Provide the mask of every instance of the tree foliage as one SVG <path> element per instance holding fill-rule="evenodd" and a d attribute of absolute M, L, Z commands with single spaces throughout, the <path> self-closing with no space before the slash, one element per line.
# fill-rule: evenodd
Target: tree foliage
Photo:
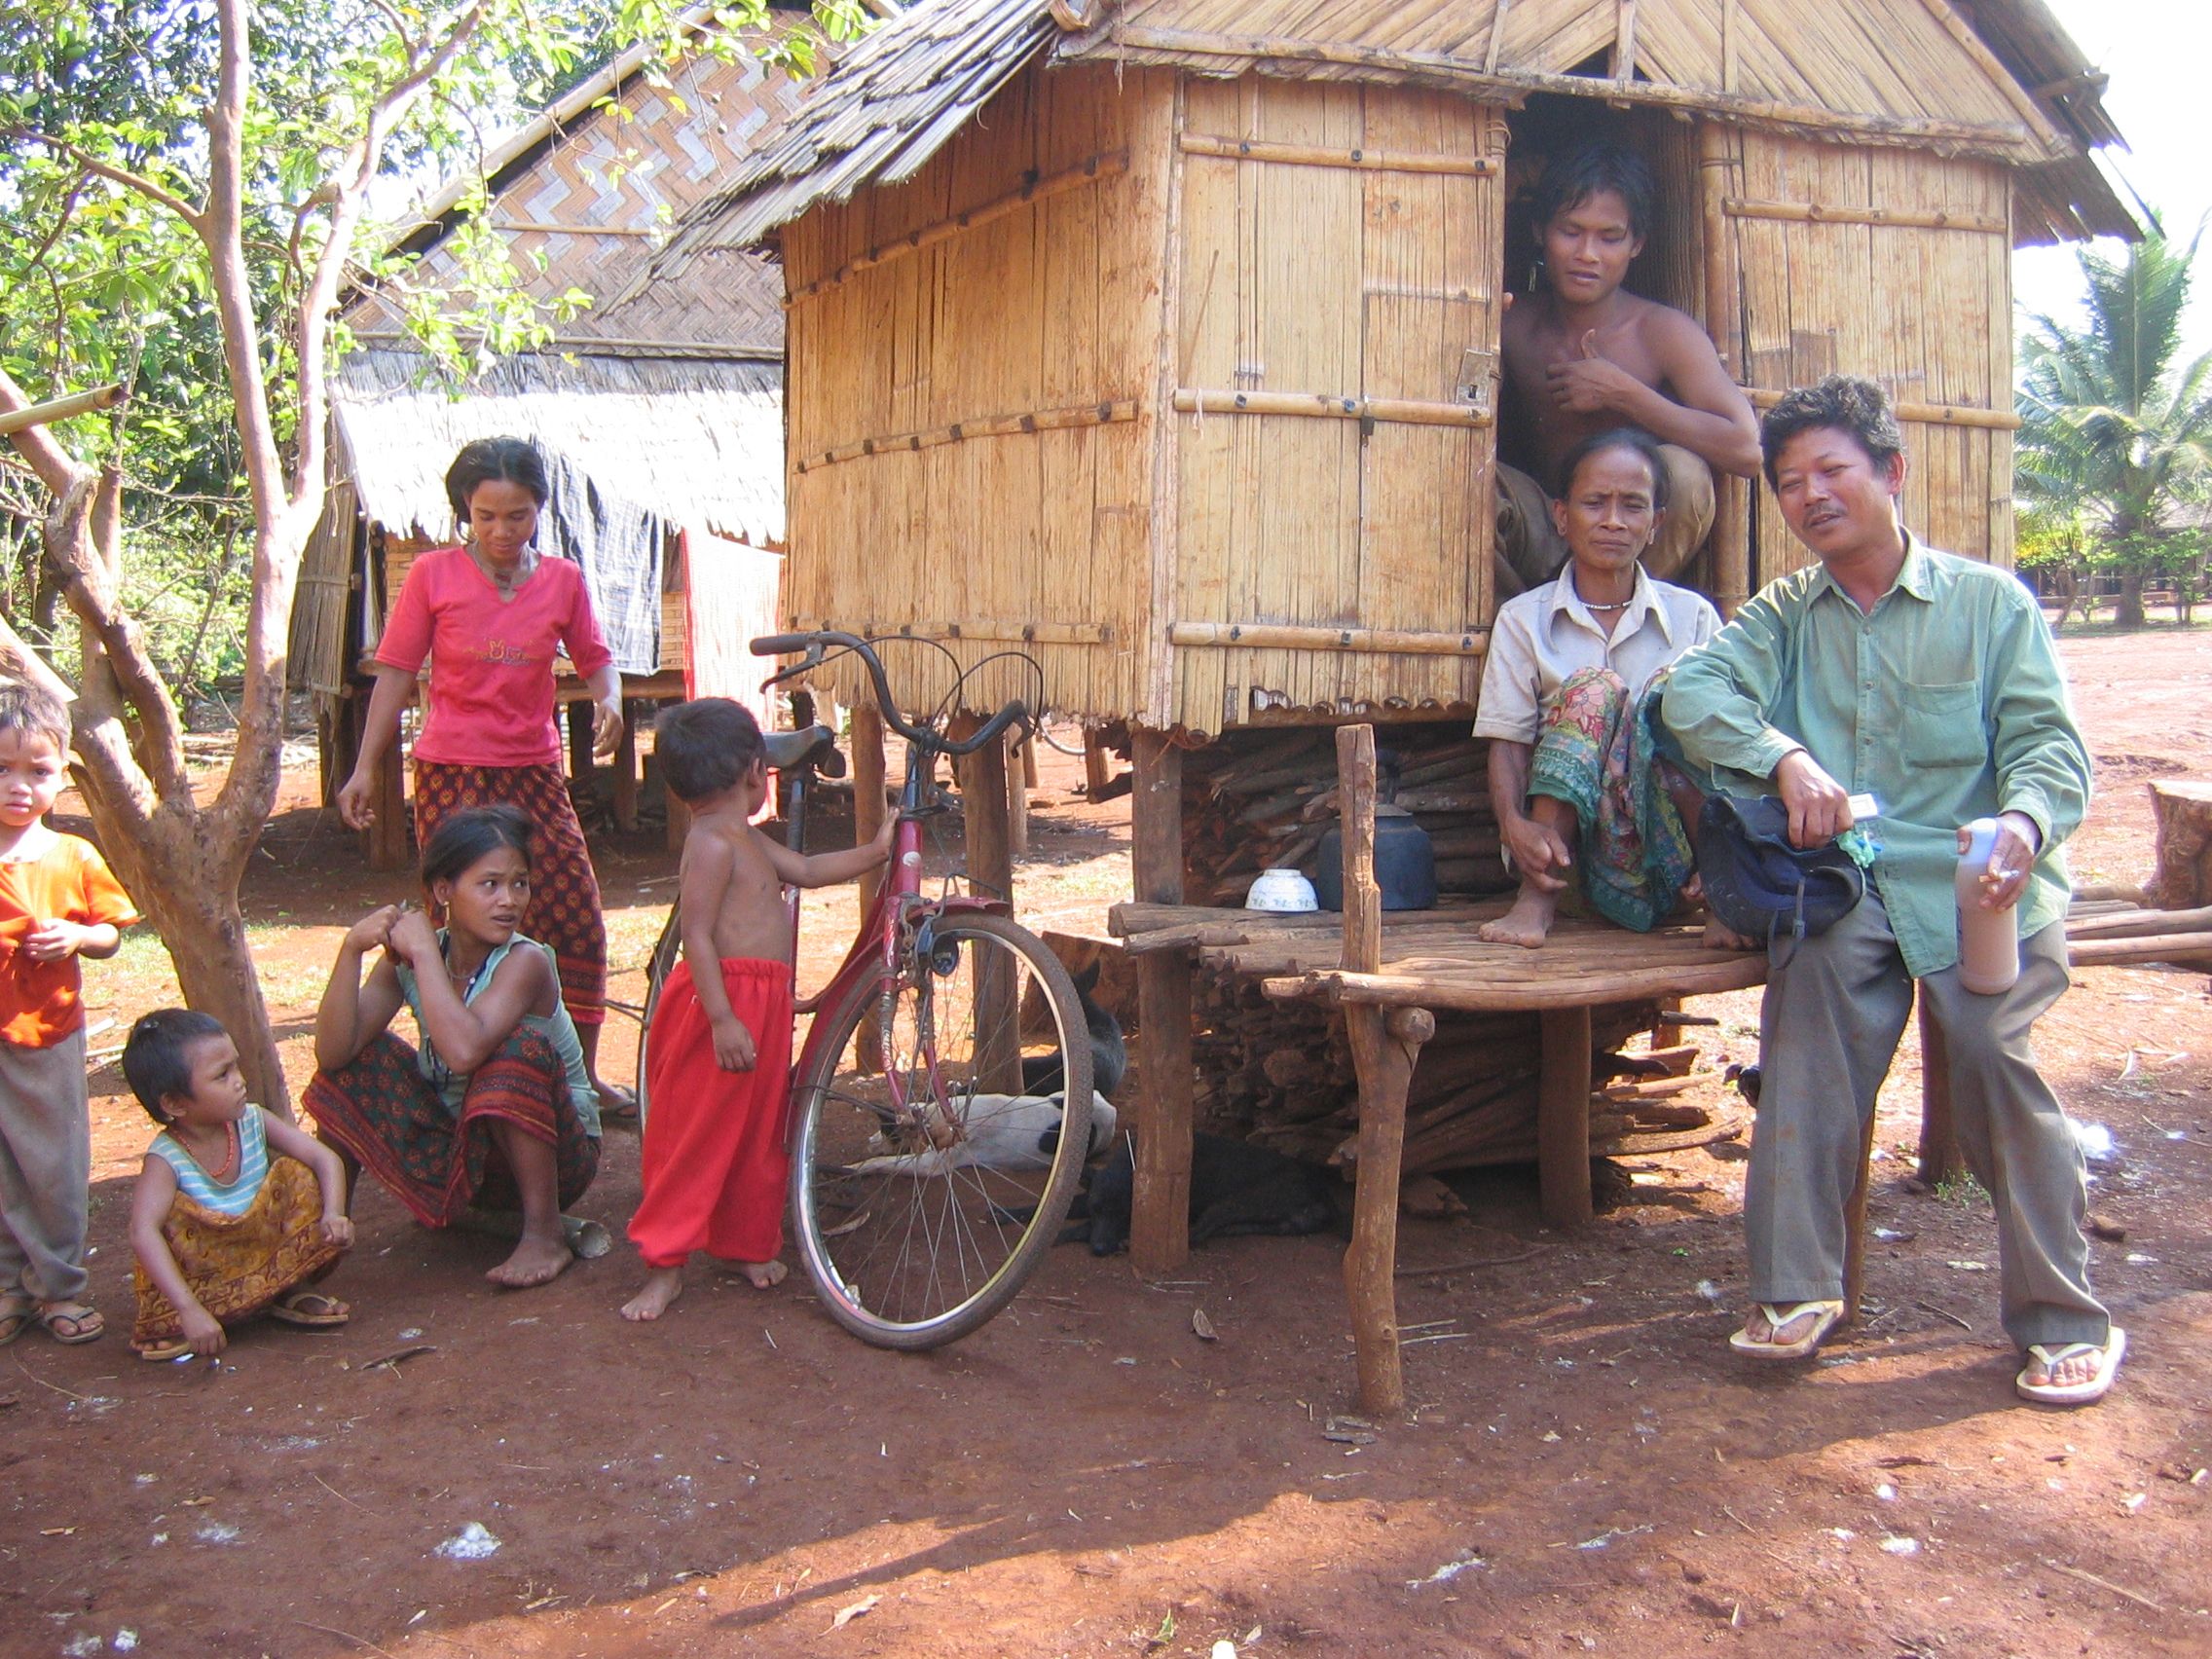
<path fill-rule="evenodd" d="M 2178 248 L 2156 231 L 2117 260 L 2087 249 L 2079 256 L 2086 290 L 2086 322 L 2078 328 L 2041 314 L 2023 343 L 2016 477 L 2021 493 L 2040 516 L 2045 558 L 2075 548 L 2088 566 L 2117 571 L 2122 577 L 2121 623 L 2141 623 L 2141 584 L 2147 571 L 2198 560 L 2204 494 L 2212 479 L 2212 353 L 2181 362 L 2182 327 L 2200 235 Z"/>
<path fill-rule="evenodd" d="M 323 506 L 328 388 L 340 294 L 374 260 L 391 279 L 411 279 L 375 209 L 407 179 L 437 169 L 479 174 L 498 135 L 589 66 L 630 47 L 648 77 L 689 53 L 804 55 L 805 35 L 768 31 L 765 0 L 685 12 L 662 0 L 15 0 L 0 13 L 0 412 L 89 383 L 124 381 L 134 395 L 118 414 L 16 431 L 0 474 L 0 518 L 37 527 L 29 609 L 0 614 L 0 672 L 74 694 L 76 775 L 108 855 L 167 943 L 188 999 L 230 1026 L 261 1100 L 279 1107 L 289 1098 L 244 943 L 238 882 L 276 794 L 284 712 L 285 636 L 302 549 Z M 185 760 L 180 715 L 146 626 L 147 583 L 199 596 L 201 650 L 222 582 L 184 582 L 145 558 L 149 498 L 186 514 L 203 510 L 247 596 L 232 633 L 240 680 L 237 742 L 218 787 L 197 787 Z M 468 292 L 418 308 L 425 317 L 478 309 L 496 345 L 536 344 L 550 325 L 488 251 L 466 269 Z M 817 17 L 834 33 L 851 25 L 850 0 L 818 0 Z M 68 608 L 74 641 L 47 627 L 40 600 Z"/>

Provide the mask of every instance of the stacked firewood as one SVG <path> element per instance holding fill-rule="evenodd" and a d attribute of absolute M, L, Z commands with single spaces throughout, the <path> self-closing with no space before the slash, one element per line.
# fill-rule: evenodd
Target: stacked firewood
<path fill-rule="evenodd" d="M 1335 736 L 1327 727 L 1283 732 L 1235 731 L 1187 756 L 1183 766 L 1186 902 L 1197 904 L 1240 905 L 1253 879 L 1266 867 L 1296 867 L 1310 876 L 1316 868 L 1322 837 L 1337 822 Z M 1499 855 L 1498 831 L 1487 795 L 1487 742 L 1470 738 L 1461 722 L 1431 722 L 1388 727 L 1382 735 L 1382 748 L 1397 762 L 1397 804 L 1408 810 L 1431 838 L 1441 896 L 1471 896 L 1502 892 L 1510 883 Z"/>
<path fill-rule="evenodd" d="M 1210 1131 L 1256 1140 L 1306 1161 L 1347 1167 L 1357 1156 L 1357 1084 L 1344 1018 L 1318 1002 L 1269 999 L 1254 978 L 1201 966 L 1193 984 L 1198 1013 L 1193 1051 L 1202 1081 L 1198 1121 Z M 1435 1012 L 1436 1035 L 1422 1050 L 1409 1089 L 1404 1163 L 1405 1175 L 1534 1159 L 1540 1037 L 1533 1014 Z M 1688 1075 L 1695 1051 L 1687 1047 L 1628 1054 L 1618 1051 L 1658 1021 L 1655 1004 L 1597 1010 L 1593 1032 L 1599 1088 L 1591 1106 L 1593 1150 L 1653 1152 L 1712 1139 L 1721 1119 L 1713 1074 Z"/>

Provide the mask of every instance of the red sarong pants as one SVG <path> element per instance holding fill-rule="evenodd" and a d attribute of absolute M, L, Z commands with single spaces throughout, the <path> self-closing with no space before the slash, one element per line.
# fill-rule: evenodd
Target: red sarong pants
<path fill-rule="evenodd" d="M 722 1071 L 716 1059 L 712 1029 L 696 991 L 688 962 L 680 962 L 664 988 L 647 1040 L 648 1110 L 642 1154 L 643 1198 L 627 1231 L 648 1268 L 676 1267 L 699 1249 L 725 1260 L 761 1263 L 779 1254 L 789 1160 L 786 1137 L 793 1030 L 793 971 L 787 964 L 756 959 L 726 959 L 719 967 L 734 1014 L 754 1036 L 756 1062 L 749 1072 Z"/>

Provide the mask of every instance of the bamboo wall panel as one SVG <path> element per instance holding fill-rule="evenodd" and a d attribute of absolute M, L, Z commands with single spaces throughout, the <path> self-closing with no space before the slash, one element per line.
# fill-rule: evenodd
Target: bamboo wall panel
<path fill-rule="evenodd" d="M 841 625 L 916 626 L 940 636 L 964 619 L 1003 618 L 999 634 L 1034 626 L 1048 705 L 1067 712 L 1125 715 L 1138 707 L 1148 603 L 1149 485 L 1160 301 L 1161 179 L 1168 162 L 1171 78 L 1089 67 L 1023 73 L 912 180 L 814 210 L 787 228 L 792 543 L 786 604 L 792 614 Z M 950 684 L 944 657 L 923 646 L 887 650 L 902 704 L 926 708 Z M 1038 692 L 1019 665 L 999 662 L 969 682 L 973 709 Z M 994 203 L 1002 205 L 894 259 L 875 251 Z M 1026 187 L 1102 159 L 1094 179 L 1004 207 Z M 943 642 L 968 666 L 1008 643 L 962 633 Z M 857 701 L 864 687 L 854 674 L 831 671 L 838 694 Z M 903 445 L 860 454 L 864 442 L 891 438 Z"/>
<path fill-rule="evenodd" d="M 1246 79 L 1188 82 L 1184 131 L 1261 145 L 1241 156 L 1196 144 L 1183 155 L 1177 387 L 1206 410 L 1175 416 L 1178 476 L 1173 623 L 1459 634 L 1489 621 L 1488 425 L 1296 418 L 1284 411 L 1221 412 L 1217 392 L 1338 395 L 1431 409 L 1456 403 L 1470 350 L 1483 354 L 1478 380 L 1494 361 L 1502 190 L 1496 166 L 1375 168 L 1321 166 L 1279 159 L 1297 150 L 1351 151 L 1493 165 L 1502 156 L 1502 123 L 1462 97 L 1407 89 Z M 1154 716 L 1203 733 L 1247 720 L 1256 703 L 1302 709 L 1472 704 L 1480 660 L 1436 653 L 1381 653 L 1235 645 L 1175 650 L 1171 705 Z"/>
<path fill-rule="evenodd" d="M 1731 216 L 1742 288 L 1746 379 L 1754 387 L 1780 389 L 1839 370 L 1873 377 L 1901 404 L 2009 412 L 2011 399 L 2009 240 L 1973 227 L 2008 214 L 2009 188 L 2004 169 L 1988 164 L 1901 151 L 1801 142 L 1747 131 L 1739 135 L 1742 197 L 1845 213 L 1884 208 L 1923 220 L 1948 214 L 1960 228 L 1828 219 Z M 1936 546 L 2009 566 L 2012 557 L 2011 437 L 2002 426 L 1909 421 L 1904 425 L 1909 464 L 1901 507 L 1908 526 Z M 1788 534 L 1768 493 L 1755 506 L 1755 578 L 1762 582 L 1804 565 L 1810 558 Z"/>

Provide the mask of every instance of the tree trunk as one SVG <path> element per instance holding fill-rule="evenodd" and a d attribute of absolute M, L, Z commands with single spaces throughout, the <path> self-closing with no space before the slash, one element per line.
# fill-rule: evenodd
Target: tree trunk
<path fill-rule="evenodd" d="M 2156 780 L 2149 785 L 2156 822 L 2157 872 L 2147 894 L 2151 903 L 2165 909 L 2187 909 L 2212 904 L 2212 781 Z"/>
<path fill-rule="evenodd" d="M 2120 573 L 2120 591 L 2116 602 L 2115 623 L 2118 628 L 2143 628 L 2147 624 L 2142 596 L 2144 576 L 2141 571 L 2129 570 Z"/>

